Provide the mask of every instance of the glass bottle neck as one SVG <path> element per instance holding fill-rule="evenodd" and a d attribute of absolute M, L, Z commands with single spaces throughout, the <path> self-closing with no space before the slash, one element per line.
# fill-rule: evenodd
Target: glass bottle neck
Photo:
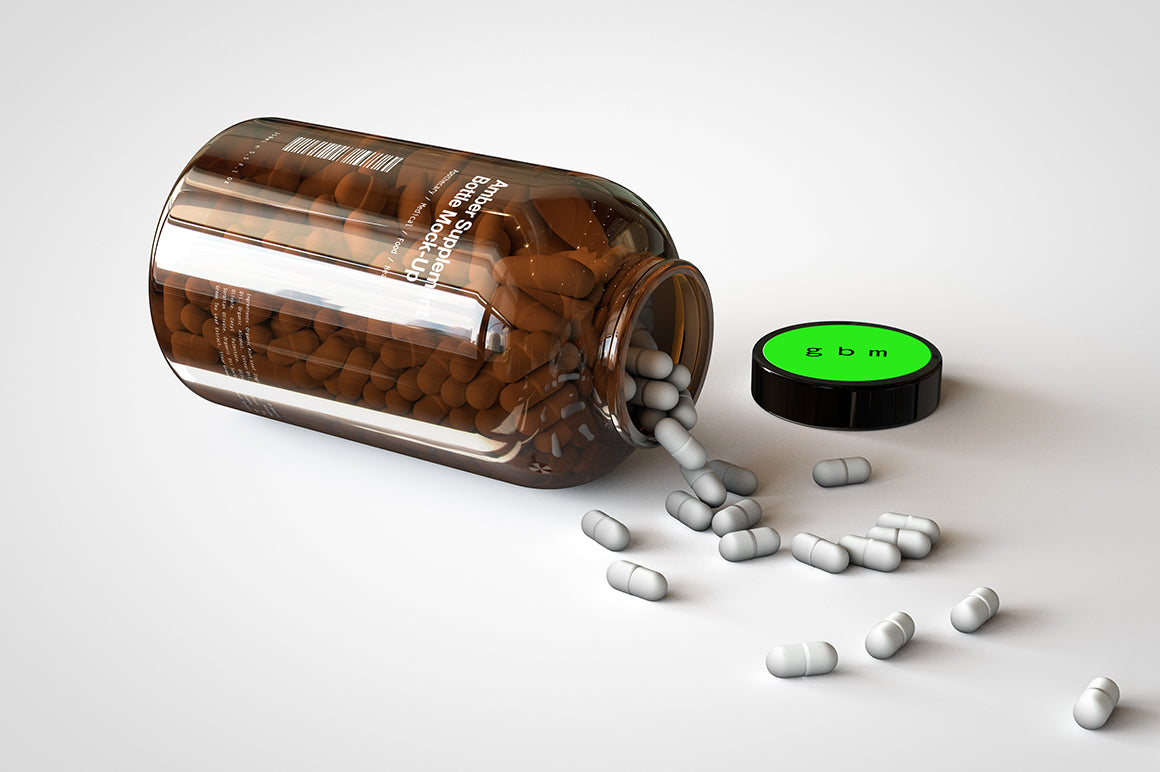
<path fill-rule="evenodd" d="M 712 342 L 712 306 L 710 294 L 703 275 L 690 263 L 677 259 L 648 256 L 627 267 L 608 289 L 605 306 L 609 310 L 601 328 L 602 336 L 596 378 L 596 390 L 615 429 L 627 443 L 636 447 L 653 447 L 657 444 L 651 433 L 643 430 L 633 421 L 629 403 L 625 396 L 625 382 L 630 376 L 625 367 L 631 337 L 637 329 L 648 329 L 660 350 L 669 354 L 674 362 L 688 368 L 692 377 L 687 391 L 696 400 L 707 372 Z"/>

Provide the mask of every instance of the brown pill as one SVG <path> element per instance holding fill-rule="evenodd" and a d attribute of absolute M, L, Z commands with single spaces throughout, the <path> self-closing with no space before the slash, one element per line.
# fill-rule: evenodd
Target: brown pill
<path fill-rule="evenodd" d="M 446 264 L 440 276 L 440 286 L 462 288 L 470 284 L 470 270 L 472 263 L 471 256 L 460 247 L 453 251 L 450 262 Z"/>
<path fill-rule="evenodd" d="M 582 360 L 579 347 L 574 342 L 568 342 L 562 348 L 557 360 L 561 371 L 566 372 L 570 372 L 579 368 Z"/>
<path fill-rule="evenodd" d="M 380 357 L 373 365 L 370 372 L 370 380 L 377 388 L 387 391 L 395 387 L 398 377 L 403 371 L 387 367 Z"/>
<path fill-rule="evenodd" d="M 571 339 L 579 349 L 582 362 L 593 363 L 597 357 L 599 350 L 596 329 L 603 329 L 603 327 L 598 328 L 591 324 L 575 323 L 573 327 L 573 334 Z"/>
<path fill-rule="evenodd" d="M 319 225 L 309 232 L 302 246 L 303 250 L 325 257 L 348 257 L 350 253 L 341 233 L 328 230 L 326 226 Z"/>
<path fill-rule="evenodd" d="M 300 172 L 303 156 L 292 153 L 281 153 L 278 158 L 264 183 L 269 187 L 293 193 L 298 187 L 301 181 Z"/>
<path fill-rule="evenodd" d="M 316 333 L 312 329 L 306 328 L 294 332 L 287 336 L 291 352 L 292 352 L 296 359 L 305 360 L 319 347 L 320 341 Z"/>
<path fill-rule="evenodd" d="M 300 329 L 288 335 L 271 340 L 267 345 L 267 354 L 275 365 L 282 366 L 288 366 L 299 360 L 305 361 L 314 350 L 318 348 L 319 344 L 318 338 L 312 329 Z"/>
<path fill-rule="evenodd" d="M 223 336 L 219 326 L 215 320 L 207 315 L 207 318 L 203 321 L 200 333 L 208 342 L 220 351 L 222 347 L 221 340 Z"/>
<path fill-rule="evenodd" d="M 227 231 L 247 241 L 258 241 L 268 229 L 269 221 L 262 213 L 255 212 L 253 207 L 247 206 L 237 220 Z"/>
<path fill-rule="evenodd" d="M 213 287 L 207 280 L 195 277 L 190 277 L 185 281 L 184 289 L 187 299 L 204 310 L 208 311 L 214 296 L 214 291 Z"/>
<path fill-rule="evenodd" d="M 411 344 L 395 339 L 388 339 L 383 342 L 379 355 L 385 366 L 392 369 L 403 369 L 411 367 L 415 361 Z"/>
<path fill-rule="evenodd" d="M 435 424 L 440 422 L 450 412 L 450 408 L 438 395 L 425 395 L 418 401 L 414 405 L 412 409 L 413 414 L 416 418 L 425 422 Z"/>
<path fill-rule="evenodd" d="M 324 196 L 332 196 L 338 183 L 351 169 L 348 165 L 336 161 L 328 164 L 312 174 L 304 177 L 298 186 L 297 192 L 301 195 L 314 199 Z"/>
<path fill-rule="evenodd" d="M 454 408 L 465 405 L 467 401 L 466 394 L 467 384 L 452 378 L 446 378 L 440 389 L 439 396 L 449 407 Z"/>
<path fill-rule="evenodd" d="M 317 312 L 316 307 L 297 300 L 289 300 L 283 302 L 274 318 L 288 327 L 291 332 L 310 325 Z"/>
<path fill-rule="evenodd" d="M 349 210 L 356 210 L 362 208 L 363 201 L 372 187 L 373 179 L 371 175 L 357 171 L 350 171 L 337 182 L 333 193 L 336 203 Z"/>
<path fill-rule="evenodd" d="M 568 417 L 583 409 L 584 405 L 575 386 L 571 384 L 566 384 L 526 412 L 520 422 L 520 431 L 529 436 L 541 431 L 544 427 L 549 426 L 563 418 Z"/>
<path fill-rule="evenodd" d="M 573 432 L 566 421 L 559 421 L 538 433 L 533 440 L 533 445 L 538 451 L 552 455 L 558 458 L 562 456 L 564 447 L 570 443 L 573 437 Z"/>
<path fill-rule="evenodd" d="M 566 320 L 578 320 L 587 318 L 591 315 L 597 300 L 579 299 L 532 288 L 524 288 L 529 295 Z"/>
<path fill-rule="evenodd" d="M 182 313 L 188 301 L 183 292 L 166 285 L 163 289 L 163 314 L 165 325 L 171 332 L 188 332 L 182 321 Z"/>
<path fill-rule="evenodd" d="M 351 342 L 344 336 L 336 333 L 329 336 L 309 357 L 306 362 L 306 366 L 312 378 L 316 379 L 320 382 L 327 378 L 346 362 L 352 348 Z M 316 323 L 315 330 L 318 328 Z"/>
<path fill-rule="evenodd" d="M 321 340 L 326 340 L 341 327 L 338 314 L 335 310 L 328 308 L 319 308 L 313 319 L 312 324 L 315 331 Z"/>
<path fill-rule="evenodd" d="M 499 288 L 492 297 L 492 309 L 514 327 L 527 331 L 544 331 L 557 334 L 568 325 L 561 316 L 516 287 L 508 285 Z"/>
<path fill-rule="evenodd" d="M 220 362 L 219 352 L 202 336 L 184 332 L 175 332 L 172 341 L 175 358 L 188 364 L 204 367 L 212 367 Z"/>
<path fill-rule="evenodd" d="M 213 206 L 210 210 L 204 212 L 199 220 L 208 228 L 219 231 L 225 231 L 236 223 L 240 214 L 241 203 L 231 196 L 222 196 Z"/>
<path fill-rule="evenodd" d="M 180 314 L 182 323 L 187 331 L 196 334 L 201 334 L 204 323 L 210 318 L 208 313 L 204 310 L 191 302 L 185 305 Z"/>
<path fill-rule="evenodd" d="M 488 437 L 501 437 L 513 434 L 516 429 L 517 416 L 513 416 L 496 404 L 487 409 L 478 411 L 475 418 L 475 426 L 478 432 Z"/>
<path fill-rule="evenodd" d="M 427 185 L 434 171 L 440 169 L 447 160 L 462 160 L 466 156 L 458 153 L 448 156 L 445 151 L 440 151 L 430 148 L 420 148 L 410 153 L 398 167 L 397 185 L 401 186 L 413 183 L 420 183 Z M 435 175 L 435 179 L 439 179 L 442 175 Z"/>
<path fill-rule="evenodd" d="M 272 332 L 265 325 L 257 325 L 249 327 L 245 334 L 247 342 L 251 349 L 261 354 L 265 354 L 267 345 L 273 337 Z"/>
<path fill-rule="evenodd" d="M 468 405 L 461 405 L 463 406 L 453 407 L 443 421 L 443 425 L 461 431 L 474 431 L 476 410 Z"/>
<path fill-rule="evenodd" d="M 418 386 L 424 394 L 431 395 L 439 394 L 443 383 L 449 376 L 449 363 L 446 357 L 437 354 L 428 359 L 420 368 L 416 381 Z"/>
<path fill-rule="evenodd" d="M 477 410 L 484 410 L 495 405 L 499 397 L 503 384 L 491 373 L 486 371 L 480 373 L 473 381 L 467 384 L 465 391 L 467 403 Z"/>
<path fill-rule="evenodd" d="M 484 357 L 475 345 L 464 341 L 460 346 L 455 349 L 449 362 L 449 371 L 452 378 L 463 383 L 469 383 L 477 376 L 484 364 Z"/>
<path fill-rule="evenodd" d="M 442 342 L 442 338 L 426 327 L 400 324 L 394 324 L 392 328 L 393 337 L 398 340 L 405 341 L 411 344 L 417 349 L 433 350 Z"/>
<path fill-rule="evenodd" d="M 386 340 L 392 338 L 393 336 L 391 323 L 377 318 L 366 318 L 366 327 L 368 334 Z"/>
<path fill-rule="evenodd" d="M 239 372 L 229 372 L 226 374 L 236 377 L 242 377 L 241 372 L 250 372 L 249 361 L 252 354 L 241 337 L 236 335 L 225 335 L 216 341 L 210 337 L 205 340 L 219 349 L 222 364 L 227 368 Z"/>
<path fill-rule="evenodd" d="M 340 327 L 338 333 L 344 335 L 357 346 L 365 346 L 367 335 L 367 320 L 356 315 L 341 311 L 337 313 Z"/>
<path fill-rule="evenodd" d="M 308 365 L 304 362 L 298 362 L 294 363 L 291 367 L 291 378 L 296 386 L 303 389 L 316 389 L 320 387 L 323 379 L 316 377 L 310 373 Z"/>
<path fill-rule="evenodd" d="M 242 332 L 251 324 L 249 308 L 245 303 L 237 302 L 224 298 L 215 298 L 211 303 L 210 311 L 213 318 L 224 331 L 229 333 Z M 285 335 L 294 330 L 284 329 L 281 334 Z"/>
<path fill-rule="evenodd" d="M 384 398 L 386 409 L 392 413 L 398 415 L 406 415 L 411 412 L 413 401 L 406 399 L 396 388 L 387 391 Z"/>
<path fill-rule="evenodd" d="M 505 233 L 509 239 L 513 252 L 534 248 L 541 249 L 552 243 L 559 242 L 559 249 L 566 249 L 569 245 L 559 239 L 533 206 L 526 201 L 527 187 L 513 191 L 510 203 L 503 208 Z M 548 248 L 549 252 L 558 250 Z"/>
<path fill-rule="evenodd" d="M 286 337 L 277 337 L 268 342 L 267 347 L 266 354 L 274 366 L 281 367 L 289 367 L 296 361 Z"/>
<path fill-rule="evenodd" d="M 341 375 L 341 371 L 338 371 L 324 380 L 323 385 L 326 391 L 334 398 L 345 401 L 339 386 L 339 379 Z"/>
<path fill-rule="evenodd" d="M 494 360 L 493 374 L 504 383 L 510 383 L 520 380 L 549 361 L 554 353 L 557 342 L 554 336 L 546 332 L 537 332 L 529 333 L 519 330 L 512 330 L 507 337 L 507 349 Z"/>
<path fill-rule="evenodd" d="M 574 187 L 561 185 L 538 190 L 533 200 L 536 209 L 556 234 L 573 247 L 600 251 L 608 248 L 607 237 L 587 200 Z"/>
<path fill-rule="evenodd" d="M 500 394 L 499 401 L 502 407 L 510 411 L 522 406 L 526 409 L 542 400 L 559 386 L 561 373 L 555 363 L 550 362 L 536 370 L 522 380 L 506 385 Z M 571 380 L 577 377 L 574 373 Z"/>
<path fill-rule="evenodd" d="M 468 271 L 468 281 L 463 288 L 476 294 L 485 301 L 491 297 L 499 286 L 492 274 L 492 268 L 495 261 L 485 258 L 473 259 Z"/>
<path fill-rule="evenodd" d="M 192 334 L 184 330 L 180 330 L 172 333 L 170 340 L 172 352 L 172 356 L 175 361 L 186 363 L 191 363 L 192 359 L 190 352 L 190 342 L 192 339 Z"/>
<path fill-rule="evenodd" d="M 385 405 L 385 398 L 386 390 L 382 389 L 375 385 L 372 381 L 369 381 L 363 386 L 361 402 L 367 407 L 377 409 L 382 409 Z"/>
<path fill-rule="evenodd" d="M 342 226 L 343 236 L 347 247 L 353 259 L 357 262 L 364 264 L 372 264 L 379 255 L 383 254 L 383 241 L 394 234 L 390 234 L 374 225 L 378 215 L 364 210 L 356 210 L 351 212 Z"/>
<path fill-rule="evenodd" d="M 366 322 L 365 346 L 378 356 L 389 335 L 389 325 L 378 320 L 367 319 Z"/>
<path fill-rule="evenodd" d="M 370 371 L 374 361 L 373 355 L 367 349 L 359 347 L 352 350 L 347 359 L 339 376 L 338 387 L 341 394 L 344 398 L 354 401 L 361 397 L 364 385 L 368 382 Z"/>
<path fill-rule="evenodd" d="M 253 324 L 261 324 L 267 322 L 272 314 L 276 303 L 275 299 L 270 296 L 255 292 L 244 292 L 244 306 L 246 310 L 244 315 L 242 329 Z"/>
<path fill-rule="evenodd" d="M 582 370 L 575 373 L 580 377 L 571 382 L 576 386 L 578 392 L 582 398 L 586 399 L 592 394 L 593 388 L 593 375 L 591 370 Z"/>
<path fill-rule="evenodd" d="M 418 375 L 420 367 L 411 367 L 401 374 L 396 382 L 395 389 L 399 391 L 400 395 L 412 403 L 417 401 L 426 395 L 418 385 Z"/>
<path fill-rule="evenodd" d="M 474 234 L 472 240 L 477 247 L 490 247 L 489 251 L 497 255 L 501 256 L 510 254 L 511 242 L 504 229 L 505 216 L 500 212 L 484 210 L 477 217 L 473 230 Z"/>
<path fill-rule="evenodd" d="M 277 315 L 270 322 L 270 327 L 276 338 L 283 338 L 305 326 L 296 321 L 288 323 Z M 225 324 L 226 315 L 224 314 L 215 318 L 223 319 L 223 324 Z"/>
<path fill-rule="evenodd" d="M 595 275 L 589 268 L 574 260 L 554 255 L 532 255 L 522 256 L 514 255 L 503 258 L 494 266 L 493 275 L 498 282 L 514 284 L 524 288 L 532 288 L 575 298 L 583 298 L 592 292 L 596 282 Z"/>
<path fill-rule="evenodd" d="M 259 382 L 271 385 L 292 385 L 291 367 L 275 365 L 268 357 L 261 355 L 253 355 L 252 360 Z"/>

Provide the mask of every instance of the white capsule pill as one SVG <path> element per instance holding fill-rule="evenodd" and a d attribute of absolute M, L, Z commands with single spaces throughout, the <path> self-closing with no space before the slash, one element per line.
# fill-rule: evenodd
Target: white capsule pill
<path fill-rule="evenodd" d="M 865 645 L 867 652 L 872 656 L 878 659 L 887 659 L 891 657 L 913 638 L 915 630 L 914 620 L 904 612 L 893 612 L 887 618 L 876 625 L 866 636 Z"/>
<path fill-rule="evenodd" d="M 766 658 L 766 667 L 771 674 L 780 678 L 787 678 L 831 673 L 837 665 L 838 657 L 836 650 L 830 643 L 821 641 L 790 644 L 777 646 L 770 650 Z"/>
<path fill-rule="evenodd" d="M 850 560 L 850 554 L 839 545 L 820 538 L 813 534 L 803 532 L 796 535 L 791 542 L 791 554 L 799 561 L 832 573 L 840 573 L 848 567 Z"/>
<path fill-rule="evenodd" d="M 893 544 L 897 547 L 903 558 L 910 559 L 922 559 L 930 553 L 932 546 L 929 537 L 920 531 L 885 527 L 880 526 L 869 528 L 866 535 L 868 538 Z"/>
<path fill-rule="evenodd" d="M 638 377 L 636 381 L 636 392 L 628 402 L 635 404 L 639 404 L 649 408 L 665 411 L 668 411 L 677 406 L 680 396 L 678 390 L 666 381 L 654 380 Z"/>
<path fill-rule="evenodd" d="M 651 601 L 656 601 L 666 597 L 668 586 L 667 581 L 663 575 L 658 572 L 628 561 L 618 560 L 611 564 L 606 573 L 607 581 L 613 588 L 625 593 Z"/>
<path fill-rule="evenodd" d="M 625 362 L 625 367 L 629 373 L 651 379 L 662 380 L 667 378 L 672 372 L 674 364 L 671 358 L 667 353 L 653 349 L 630 346 L 627 350 Z"/>
<path fill-rule="evenodd" d="M 871 465 L 865 458 L 859 457 L 829 459 L 818 462 L 813 469 L 813 478 L 818 485 L 824 487 L 833 487 L 863 483 L 871 476 Z"/>
<path fill-rule="evenodd" d="M 734 562 L 744 561 L 759 557 L 771 555 L 780 548 L 781 540 L 777 531 L 769 527 L 762 527 L 730 532 L 720 538 L 718 545 L 721 556 L 727 560 Z"/>
<path fill-rule="evenodd" d="M 959 631 L 965 633 L 972 633 L 994 616 L 999 607 L 999 599 L 994 590 L 986 587 L 981 587 L 974 590 L 955 605 L 950 616 L 952 625 Z"/>
<path fill-rule="evenodd" d="M 710 467 L 706 466 L 698 470 L 688 470 L 684 468 L 680 468 L 681 473 L 699 499 L 710 507 L 717 507 L 725 502 L 727 495 L 726 488 L 716 474 Z"/>
<path fill-rule="evenodd" d="M 722 460 L 718 459 L 709 462 L 710 468 L 714 470 L 724 485 L 727 491 L 742 496 L 751 496 L 757 489 L 759 482 L 755 473 L 747 469 Z"/>
<path fill-rule="evenodd" d="M 1101 677 L 1091 681 L 1073 707 L 1073 716 L 1076 722 L 1082 727 L 1090 730 L 1099 729 L 1107 722 L 1118 703 L 1120 698 L 1120 691 L 1116 683 L 1110 679 Z"/>
<path fill-rule="evenodd" d="M 691 372 L 685 365 L 679 364 L 674 364 L 673 370 L 666 379 L 670 383 L 679 390 L 683 391 L 687 390 L 691 383 Z"/>
<path fill-rule="evenodd" d="M 637 387 L 636 380 L 631 377 L 626 377 L 622 388 L 624 399 L 628 402 L 632 402 L 637 393 Z"/>
<path fill-rule="evenodd" d="M 926 535 L 933 546 L 937 544 L 941 535 L 941 531 L 938 525 L 934 520 L 924 517 L 907 515 L 898 513 L 888 512 L 879 516 L 876 525 L 904 530 L 911 530 L 920 532 Z"/>
<path fill-rule="evenodd" d="M 712 518 L 712 527 L 715 533 L 720 536 L 736 531 L 752 528 L 760 522 L 762 511 L 760 505 L 753 499 L 746 498 L 739 500 L 735 503 L 718 511 Z"/>
<path fill-rule="evenodd" d="M 683 490 L 677 490 L 670 493 L 666 499 L 665 506 L 670 515 L 693 530 L 703 531 L 709 528 L 713 518 L 713 513 L 707 505 L 699 499 Z"/>
<path fill-rule="evenodd" d="M 668 412 L 647 408 L 640 408 L 636 417 L 636 423 L 643 432 L 648 433 L 654 433 L 656 425 L 660 420 L 668 416 Z"/>
<path fill-rule="evenodd" d="M 625 525 L 603 512 L 595 509 L 589 511 L 583 516 L 581 524 L 583 533 L 604 547 L 612 551 L 621 551 L 628 546 L 630 539 L 630 532 Z"/>
<path fill-rule="evenodd" d="M 654 429 L 654 436 L 657 441 L 677 462 L 682 467 L 688 469 L 699 469 L 707 465 L 707 455 L 702 445 L 690 435 L 688 431 L 679 422 L 672 418 L 665 418 L 658 421 Z"/>
<path fill-rule="evenodd" d="M 855 535 L 848 535 L 840 539 L 838 544 L 849 553 L 849 559 L 852 564 L 884 572 L 895 571 L 901 563 L 901 554 L 898 548 L 894 545 L 884 541 L 878 541 Z"/>
<path fill-rule="evenodd" d="M 687 430 L 691 430 L 696 426 L 698 419 L 698 415 L 691 396 L 686 391 L 680 393 L 678 404 L 668 411 L 668 415 L 674 418 Z"/>
<path fill-rule="evenodd" d="M 634 347 L 656 350 L 658 349 L 658 345 L 648 329 L 642 327 L 634 330 L 630 338 L 630 345 Z"/>

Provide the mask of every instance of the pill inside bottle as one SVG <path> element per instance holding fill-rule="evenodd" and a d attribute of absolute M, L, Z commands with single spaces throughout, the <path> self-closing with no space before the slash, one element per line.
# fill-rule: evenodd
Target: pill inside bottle
<path fill-rule="evenodd" d="M 654 447 L 657 439 L 636 417 L 652 407 L 628 404 L 626 378 L 652 378 L 648 399 L 666 404 L 680 387 L 696 399 L 707 371 L 712 334 L 712 305 L 703 275 L 679 257 L 665 226 L 639 197 L 618 184 L 600 177 L 287 120 L 259 118 L 228 128 L 200 149 L 180 176 L 161 214 L 150 265 L 150 302 L 156 338 L 171 369 L 193 392 L 220 404 L 517 484 L 543 488 L 567 487 L 595 479 L 619 465 L 634 449 Z"/>

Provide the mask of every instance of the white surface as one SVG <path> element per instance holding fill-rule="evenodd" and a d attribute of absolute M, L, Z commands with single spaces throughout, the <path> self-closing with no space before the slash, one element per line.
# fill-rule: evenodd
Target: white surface
<path fill-rule="evenodd" d="M 1159 12 L 1156 3 L 438 3 L 207 3 L 194 5 L 46 4 L 6 12 L 2 37 L 6 334 L 3 387 L 4 499 L 0 514 L 0 770 L 751 769 L 890 765 L 891 769 L 1146 769 L 1160 759 L 1158 408 Z M 224 126 L 257 115 L 285 116 L 602 174 L 633 188 L 665 218 L 683 255 L 704 270 L 717 302 L 717 344 L 695 434 L 713 453 L 759 471 L 765 522 L 783 533 L 862 534 L 884 510 L 934 516 L 945 535 L 931 556 L 888 575 L 855 568 L 835 577 L 778 555 L 737 565 L 721 560 L 712 534 L 691 532 L 664 513 L 664 498 L 682 479 L 663 451 L 639 453 L 603 481 L 557 493 L 524 490 L 224 409 L 194 397 L 169 373 L 153 340 L 146 308 L 145 273 L 156 217 L 178 171 L 201 144 Z M 946 358 L 943 405 L 927 421 L 891 431 L 841 434 L 792 425 L 762 413 L 748 397 L 748 351 L 759 335 L 788 323 L 838 317 L 909 328 L 937 343 Z M 581 534 L 580 515 L 597 506 L 632 528 L 627 558 L 665 573 L 671 595 L 653 604 L 611 590 L 602 576 L 613 556 Z M 841 659 L 833 675 L 782 682 L 762 666 L 774 644 L 831 640 Z M 1094 676 L 1115 678 L 1124 695 L 1107 727 L 1085 732 L 1071 719 L 1072 704 Z M 895 609 L 914 616 L 917 635 L 894 659 L 878 663 L 862 649 L 865 631 Z M 998 590 L 1002 611 L 972 636 L 950 628 L 950 607 L 981 584 Z M 818 459 L 860 455 L 872 461 L 868 484 L 822 491 L 809 477 Z"/>

